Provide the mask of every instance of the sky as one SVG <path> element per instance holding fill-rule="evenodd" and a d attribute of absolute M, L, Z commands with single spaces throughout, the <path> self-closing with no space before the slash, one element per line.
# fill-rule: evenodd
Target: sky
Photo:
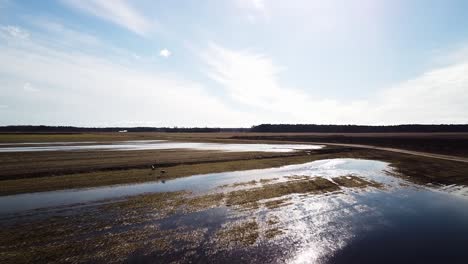
<path fill-rule="evenodd" d="M 365 124 L 370 125 L 468 123 L 468 0 L 289 0 L 184 0 L 180 1 L 132 0 L 60 0 L 50 1 L 0 0 L 0 125 L 65 125 L 98 127 L 111 126 L 247 127 L 263 123 Z"/>

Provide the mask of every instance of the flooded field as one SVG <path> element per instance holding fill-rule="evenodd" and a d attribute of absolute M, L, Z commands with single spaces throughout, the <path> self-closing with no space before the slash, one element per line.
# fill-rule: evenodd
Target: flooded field
<path fill-rule="evenodd" d="M 41 208 L 74 204 L 79 203 L 118 198 L 134 195 L 157 192 L 168 192 L 186 190 L 196 193 L 208 192 L 215 189 L 220 186 L 232 184 L 240 180 L 249 182 L 270 179 L 275 179 L 275 181 L 288 181 L 288 177 L 296 175 L 318 176 L 327 178 L 336 177 L 342 175 L 355 174 L 364 175 L 371 179 L 377 178 L 381 181 L 390 180 L 384 176 L 384 171 L 386 167 L 386 163 L 377 161 L 355 160 L 347 159 L 337 159 L 335 160 L 324 160 L 303 164 L 286 166 L 278 168 L 230 172 L 217 173 L 202 175 L 197 175 L 163 182 L 159 181 L 137 184 L 84 189 L 46 192 L 32 193 L 0 197 L 0 214 Z"/>
<path fill-rule="evenodd" d="M 175 261 L 179 262 L 298 263 L 392 263 L 399 262 L 450 263 L 465 263 L 468 253 L 464 248 L 468 241 L 468 201 L 465 188 L 458 186 L 419 185 L 410 182 L 396 172 L 385 162 L 355 159 L 328 159 L 277 168 L 197 175 L 173 180 L 99 188 L 24 194 L 0 197 L 1 219 L 0 261 L 4 263 L 53 262 L 85 263 L 92 262 L 130 262 L 147 263 Z"/>
<path fill-rule="evenodd" d="M 117 141 L 109 143 L 87 142 L 66 142 L 44 143 L 10 143 L 0 145 L 0 152 L 29 152 L 52 151 L 82 151 L 97 150 L 120 151 L 153 150 L 182 149 L 209 150 L 213 150 L 229 152 L 292 152 L 297 150 L 312 149 L 319 149 L 323 147 L 317 145 L 285 144 L 232 144 L 210 143 L 182 142 L 174 142 L 163 140 L 133 140 L 131 141 Z"/>

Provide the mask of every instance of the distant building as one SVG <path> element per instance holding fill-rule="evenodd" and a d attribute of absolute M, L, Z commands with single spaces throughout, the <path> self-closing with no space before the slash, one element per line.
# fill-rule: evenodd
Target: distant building
<path fill-rule="evenodd" d="M 121 133 L 127 133 L 129 131 L 127 130 L 121 130 L 117 132 Z"/>

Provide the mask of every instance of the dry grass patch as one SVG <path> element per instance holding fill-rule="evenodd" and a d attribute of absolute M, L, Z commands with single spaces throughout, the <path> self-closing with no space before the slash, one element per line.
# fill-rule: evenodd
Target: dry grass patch
<path fill-rule="evenodd" d="M 229 226 L 225 229 L 220 231 L 216 234 L 216 240 L 218 245 L 225 248 L 228 248 L 232 246 L 239 245 L 247 246 L 255 244 L 259 236 L 259 224 L 254 220 L 252 221 L 248 221 L 232 224 L 234 225 Z"/>
<path fill-rule="evenodd" d="M 286 165 L 306 163 L 315 159 L 310 156 L 292 156 L 288 157 L 226 161 L 183 165 L 178 165 L 166 168 L 166 174 L 160 174 L 149 169 L 134 169 L 124 170 L 102 171 L 55 176 L 42 177 L 38 178 L 30 178 L 11 180 L 4 180 L 0 181 L 0 195 L 7 195 L 32 192 L 46 191 L 76 188 L 82 188 L 134 183 L 168 180 L 200 174 L 215 173 L 230 171 L 236 171 L 276 167 L 280 167 Z"/>
<path fill-rule="evenodd" d="M 369 181 L 353 175 L 345 175 L 347 176 L 342 176 L 331 179 L 341 187 L 356 188 L 372 187 L 381 188 L 383 185 L 379 183 L 373 181 Z"/>
<path fill-rule="evenodd" d="M 258 181 L 262 184 L 265 184 L 270 183 L 270 182 L 279 180 L 279 178 L 272 178 L 270 179 L 261 179 Z"/>
<path fill-rule="evenodd" d="M 232 205 L 243 205 L 253 203 L 262 200 L 275 198 L 295 193 L 311 193 L 330 192 L 338 190 L 339 188 L 336 184 L 326 179 L 319 177 L 315 177 L 307 180 L 300 180 L 288 182 L 271 184 L 265 185 L 261 187 L 245 190 L 234 191 L 227 194 L 226 204 L 229 206 Z"/>
<path fill-rule="evenodd" d="M 292 198 L 284 198 L 282 199 L 278 199 L 270 201 L 265 202 L 264 205 L 267 208 L 271 210 L 272 209 L 274 209 L 285 206 L 292 204 L 291 199 Z"/>
<path fill-rule="evenodd" d="M 274 229 L 269 229 L 265 231 L 265 238 L 270 239 L 272 239 L 280 235 L 284 234 L 284 233 L 281 229 L 277 228 L 272 228 Z"/>

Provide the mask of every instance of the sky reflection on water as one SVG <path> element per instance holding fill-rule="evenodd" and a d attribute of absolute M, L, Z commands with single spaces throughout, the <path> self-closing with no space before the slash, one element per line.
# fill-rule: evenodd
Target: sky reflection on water
<path fill-rule="evenodd" d="M 395 177 L 387 163 L 378 161 L 351 159 L 330 159 L 277 168 L 199 175 L 168 181 L 78 190 L 48 192 L 0 197 L 0 207 L 3 215 L 31 209 L 120 197 L 144 193 L 183 190 L 190 190 L 196 193 L 211 192 L 221 185 L 254 180 L 279 178 L 277 182 L 289 180 L 285 176 L 300 175 L 314 177 L 321 177 L 331 180 L 335 177 L 351 174 L 383 184 L 383 188 L 368 187 L 363 189 L 349 188 L 342 187 L 339 191 L 323 194 L 292 194 L 288 196 L 291 200 L 289 205 L 273 209 L 262 207 L 254 212 L 235 214 L 229 210 L 221 208 L 209 212 L 216 213 L 216 217 L 205 217 L 202 212 L 195 214 L 172 218 L 160 224 L 189 224 L 194 228 L 219 226 L 233 218 L 265 220 L 274 216 L 279 219 L 279 227 L 285 232 L 280 238 L 264 242 L 248 251 L 230 254 L 246 254 L 248 260 L 261 262 L 294 263 L 463 263 L 468 257 L 468 252 L 464 248 L 468 243 L 468 199 L 458 193 L 467 189 L 460 186 L 424 186 L 413 184 L 401 178 Z M 229 256 L 217 255 L 208 258 L 226 261 Z M 200 247 L 200 260 L 207 260 L 203 252 L 206 248 Z M 458 192 L 450 192 L 454 188 Z"/>
<path fill-rule="evenodd" d="M 13 152 L 58 151 L 78 151 L 101 150 L 123 151 L 146 150 L 177 149 L 213 150 L 229 152 L 253 152 L 257 151 L 262 152 L 292 152 L 297 150 L 312 149 L 319 149 L 323 146 L 306 144 L 232 144 L 216 143 L 194 142 L 172 142 L 164 140 L 138 140 L 134 141 L 118 141 L 110 143 L 96 144 L 91 144 L 94 142 L 81 142 L 83 143 L 73 142 L 43 143 L 20 143 L 4 145 L 4 147 L 0 147 L 0 152 Z M 26 144 L 30 144 L 32 146 L 23 146 Z"/>

